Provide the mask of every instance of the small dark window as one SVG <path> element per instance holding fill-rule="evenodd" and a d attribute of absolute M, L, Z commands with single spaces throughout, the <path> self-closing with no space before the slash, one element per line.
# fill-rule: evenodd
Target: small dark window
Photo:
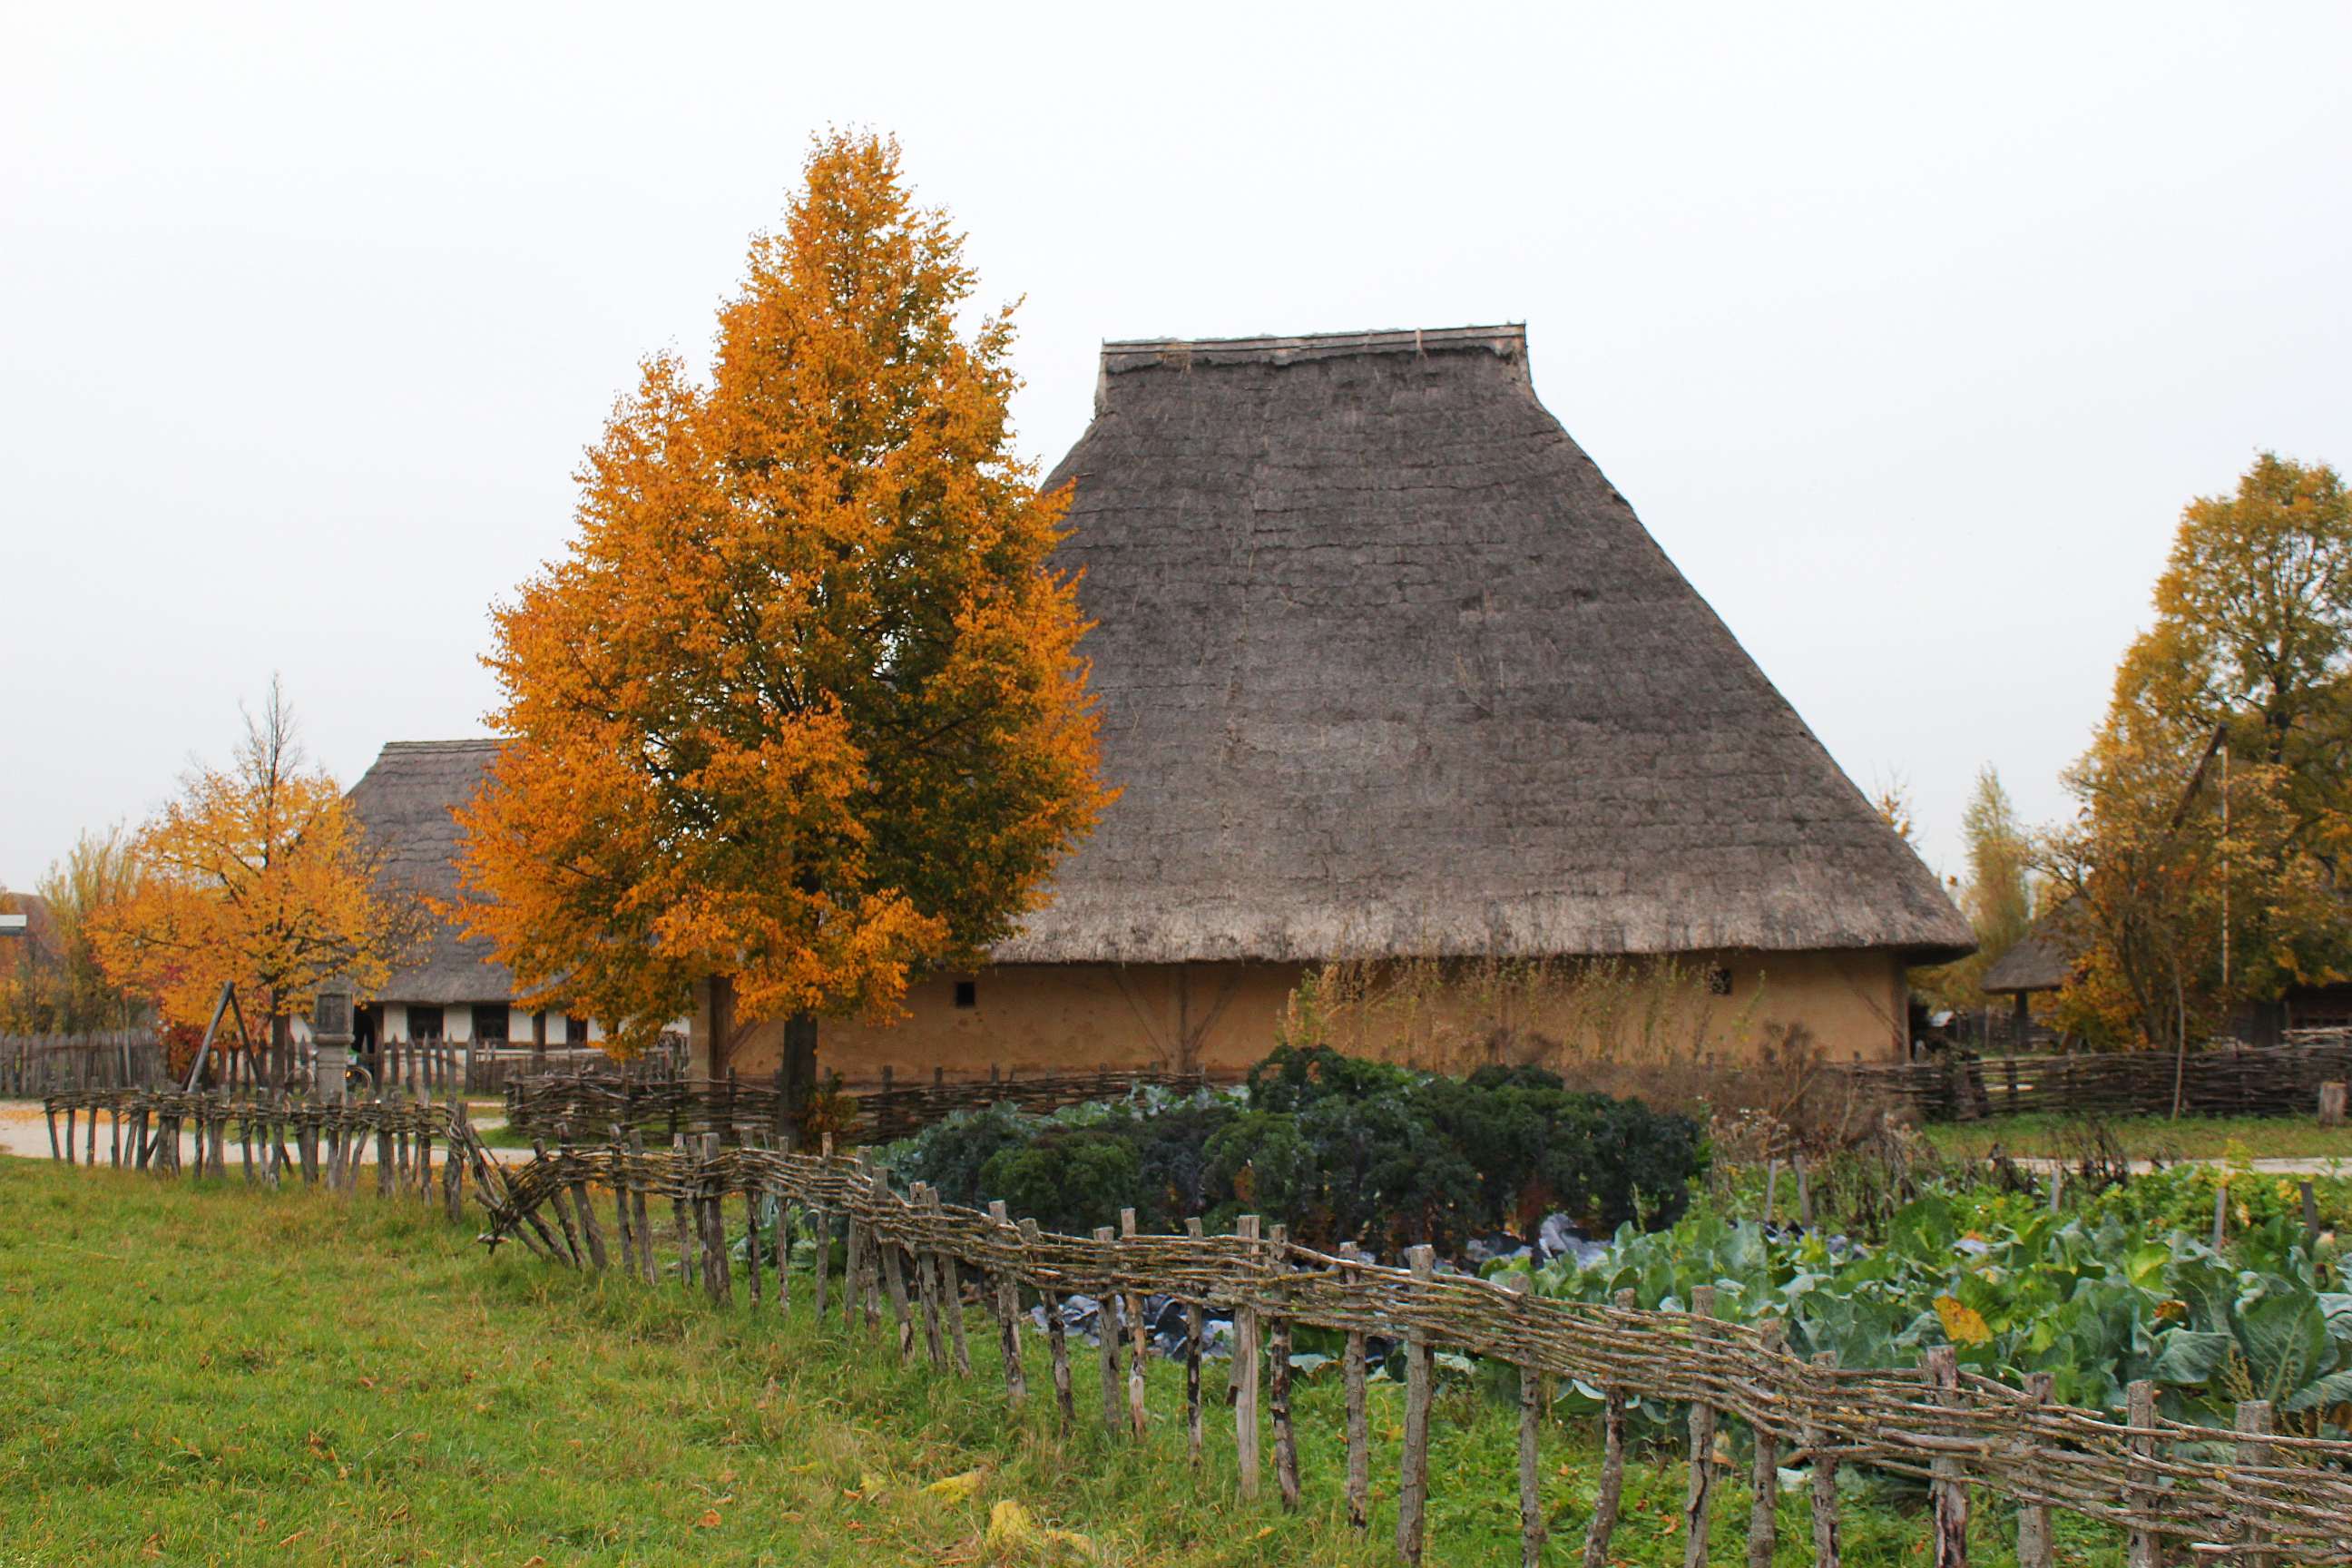
<path fill-rule="evenodd" d="M 970 1009 L 977 1006 L 977 991 L 976 981 L 961 980 L 954 983 L 953 1005 L 960 1009 Z"/>
<path fill-rule="evenodd" d="M 413 1042 L 442 1039 L 445 1032 L 444 1008 L 438 1005 L 412 1005 L 406 1008 L 407 1038 Z"/>
<path fill-rule="evenodd" d="M 1726 967 L 1717 966 L 1708 969 L 1706 976 L 1707 989 L 1710 995 L 1727 996 L 1732 994 L 1733 979 L 1731 972 Z"/>
<path fill-rule="evenodd" d="M 567 1015 L 564 1019 L 565 1045 L 579 1045 L 588 1041 L 588 1021 L 583 1017 Z"/>
<path fill-rule="evenodd" d="M 472 1037 L 476 1041 L 505 1043 L 509 1039 L 510 1012 L 504 1005 L 477 1005 L 472 1007 L 471 1026 Z"/>

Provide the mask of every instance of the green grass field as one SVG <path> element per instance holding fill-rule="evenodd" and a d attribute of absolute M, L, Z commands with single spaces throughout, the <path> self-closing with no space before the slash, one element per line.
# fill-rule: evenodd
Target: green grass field
<path fill-rule="evenodd" d="M 1205 1473 L 1189 1470 L 1178 1422 L 1181 1369 L 1154 1361 L 1150 1398 L 1160 1422 L 1141 1447 L 1100 1435 L 1098 1363 L 1074 1341 L 1080 1421 L 1067 1438 L 1054 1429 L 1043 1341 L 1029 1337 L 1030 1407 L 1012 1415 L 976 1313 L 971 1380 L 902 1367 L 881 1341 L 811 1323 L 803 1288 L 793 1319 L 716 1310 L 682 1291 L 560 1271 L 506 1248 L 495 1259 L 420 1205 L 302 1192 L 268 1194 L 0 1158 L 0 1563 L 920 1563 L 1086 1562 L 1181 1564 L 1391 1563 L 1400 1390 L 1373 1385 L 1375 1519 L 1369 1543 L 1347 1531 L 1339 1500 L 1340 1415 L 1337 1384 L 1312 1379 L 1297 1400 L 1307 1503 L 1289 1516 L 1269 1497 L 1247 1505 L 1234 1500 L 1230 1412 L 1213 1405 Z M 1450 1564 L 1517 1563 L 1513 1415 L 1470 1379 L 1444 1384 L 1434 1423 L 1429 1561 Z M 1632 1467 L 1617 1558 L 1634 1564 L 1679 1563 L 1683 1465 L 1664 1452 Z M 1587 1422 L 1548 1423 L 1544 1465 L 1557 1562 L 1575 1557 L 1597 1460 Z M 1847 1563 L 1919 1563 L 1926 1523 L 1912 1500 L 1855 1499 L 1846 1510 Z M 1744 1561 L 1745 1489 L 1721 1490 L 1712 1559 Z M 1974 1562 L 2009 1563 L 2007 1518 L 1979 1507 Z M 1784 1500 L 1780 1562 L 1810 1562 L 1805 1510 Z M 1025 1509 L 1038 1529 L 990 1538 L 992 1510 L 1008 1500 Z M 2062 1521 L 2069 1563 L 2117 1561 L 2103 1536 L 2091 1547 Z"/>
<path fill-rule="evenodd" d="M 2183 1117 L 2177 1121 L 2162 1117 L 2114 1118 L 2104 1122 L 2108 1134 L 2133 1158 L 2175 1161 L 2236 1157 L 2352 1161 L 2352 1126 L 2325 1129 L 2310 1118 Z M 2077 1118 L 2034 1114 L 1973 1121 L 1928 1124 L 1920 1131 L 1936 1147 L 1956 1157 L 1979 1158 L 2000 1149 L 2013 1156 L 2072 1158 L 2084 1147 L 2084 1122 Z"/>

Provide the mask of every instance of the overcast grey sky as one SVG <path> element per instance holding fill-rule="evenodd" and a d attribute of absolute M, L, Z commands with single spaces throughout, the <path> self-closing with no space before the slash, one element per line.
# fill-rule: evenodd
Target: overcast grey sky
<path fill-rule="evenodd" d="M 348 784 L 385 740 L 478 732 L 486 607 L 564 539 L 574 462 L 644 352 L 669 345 L 700 357 L 751 232 L 775 221 L 813 128 L 849 121 L 897 132 L 921 195 L 956 215 L 991 300 L 1024 296 L 1022 442 L 1049 463 L 1084 427 L 1099 339 L 1528 321 L 1536 388 L 1861 785 L 1907 778 L 1936 862 L 1953 869 L 1958 811 L 1976 767 L 1993 762 L 2032 818 L 2063 811 L 2057 773 L 2084 746 L 2184 500 L 2228 488 L 2259 447 L 2351 463 L 2352 119 L 2344 110 L 2352 7 L 2179 5 L 1335 7 L 694 6 L 38 5 L 5 0 L 0 59 L 0 885 L 26 887 L 81 828 L 146 813 L 193 752 L 225 755 L 247 700 L 280 670 L 318 755 Z"/>

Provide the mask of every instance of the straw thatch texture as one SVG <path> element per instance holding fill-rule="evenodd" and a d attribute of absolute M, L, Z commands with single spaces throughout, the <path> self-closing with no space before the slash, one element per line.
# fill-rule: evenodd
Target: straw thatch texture
<path fill-rule="evenodd" d="M 379 889 L 394 896 L 451 899 L 457 896 L 459 831 L 452 812 L 471 801 L 502 742 L 488 739 L 390 742 L 347 795 L 372 847 L 383 856 Z M 383 1002 L 446 1005 L 507 1002 L 515 991 L 509 972 L 493 960 L 488 942 L 465 938 L 454 925 L 436 920 L 424 947 L 412 963 L 393 975 L 377 995 Z"/>
<path fill-rule="evenodd" d="M 1971 935 L 1927 868 L 1889 829 L 1534 394 L 1520 327 L 1307 338 L 1107 344 L 1094 423 L 1048 481 L 1076 486 L 1062 563 L 1079 569 L 1108 778 L 1126 792 L 1055 879 L 1055 900 L 995 955 L 1011 963 L 1874 949 L 1940 956 L 1968 950 Z"/>

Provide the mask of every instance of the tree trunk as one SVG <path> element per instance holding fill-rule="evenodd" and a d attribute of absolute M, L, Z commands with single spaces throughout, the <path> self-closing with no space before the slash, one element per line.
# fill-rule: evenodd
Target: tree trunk
<path fill-rule="evenodd" d="M 815 1014 L 803 1012 L 788 1018 L 784 1029 L 782 1069 L 787 1141 L 794 1147 L 799 1143 L 806 1112 L 814 1088 L 818 1025 Z"/>

